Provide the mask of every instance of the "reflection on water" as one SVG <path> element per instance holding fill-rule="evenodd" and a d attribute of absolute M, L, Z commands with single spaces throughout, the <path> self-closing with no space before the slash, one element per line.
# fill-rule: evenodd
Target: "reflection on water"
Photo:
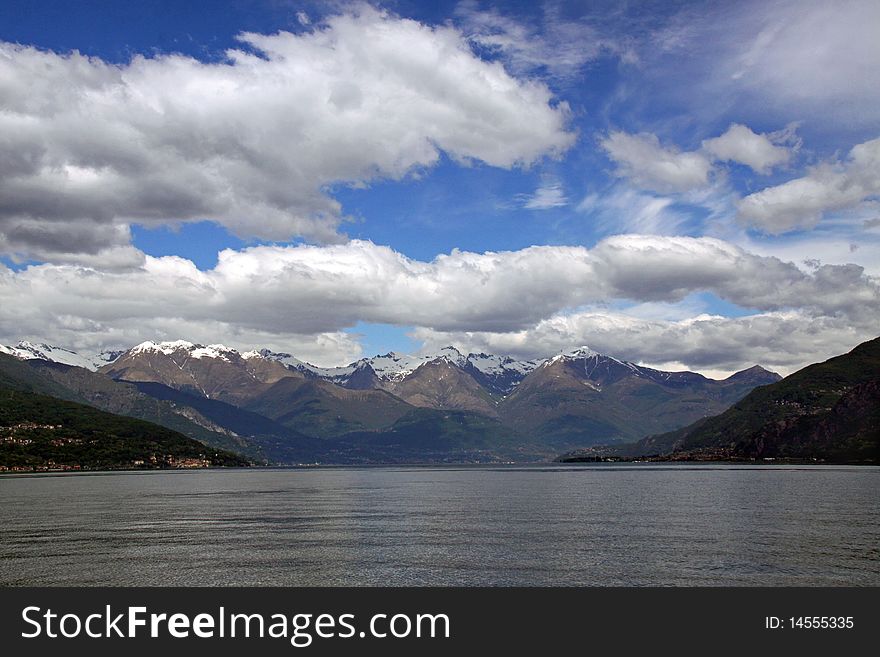
<path fill-rule="evenodd" d="M 600 465 L 532 468 L 496 467 L 283 469 L 0 477 L 0 584 L 50 585 L 880 585 L 880 467 Z"/>

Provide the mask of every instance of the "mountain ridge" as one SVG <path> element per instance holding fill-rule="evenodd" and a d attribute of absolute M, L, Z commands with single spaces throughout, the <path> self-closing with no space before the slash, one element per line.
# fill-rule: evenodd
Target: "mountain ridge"
<path fill-rule="evenodd" d="M 85 469 L 176 467 L 245 466 L 249 462 L 237 454 L 207 446 L 176 432 L 145 421 L 104 412 L 89 406 L 38 394 L 0 386 L 0 470 Z"/>
<path fill-rule="evenodd" d="M 205 345 L 180 340 L 140 343 L 89 374 L 132 386 L 203 426 L 236 435 L 244 425 L 254 427 L 244 439 L 264 449 L 269 460 L 296 458 L 296 463 L 326 452 L 339 455 L 343 443 L 366 454 L 351 441 L 363 441 L 389 453 L 386 438 L 405 452 L 411 448 L 396 442 L 403 437 L 418 445 L 415 433 L 420 426 L 451 450 L 482 449 L 475 458 L 486 459 L 485 441 L 474 441 L 469 431 L 493 435 L 508 455 L 520 445 L 528 446 L 527 453 L 554 455 L 562 448 L 608 442 L 632 442 L 647 435 L 677 428 L 722 410 L 756 386 L 779 380 L 777 375 L 756 366 L 720 381 L 692 372 L 665 372 L 604 355 L 585 346 L 547 359 L 524 361 L 482 353 L 465 355 L 450 345 L 435 354 L 411 357 L 393 353 L 357 361 L 343 368 L 316 368 L 288 354 L 263 349 L 244 352 L 219 344 Z M 100 386 L 90 381 L 85 389 L 97 406 L 108 402 L 93 395 Z M 37 369 L 47 362 L 30 352 L 23 355 Z M 252 418 L 249 423 L 237 421 L 236 414 Z M 89 376 L 70 374 L 71 378 L 89 381 Z M 58 350 L 42 350 L 46 359 Z M 75 381 L 66 383 L 79 390 Z"/>
<path fill-rule="evenodd" d="M 112 364 L 125 354 L 155 351 L 169 355 L 179 350 L 187 350 L 191 357 L 198 359 L 239 357 L 245 360 L 259 359 L 276 362 L 291 370 L 297 370 L 304 374 L 310 373 L 335 383 L 342 383 L 359 367 L 369 366 L 381 380 L 395 381 L 404 378 L 423 364 L 443 358 L 469 371 L 489 375 L 516 372 L 524 376 L 546 362 L 561 358 L 603 356 L 619 363 L 647 370 L 651 368 L 602 354 L 584 346 L 543 358 L 529 359 L 516 359 L 512 357 L 475 352 L 463 353 L 453 346 L 447 346 L 433 353 L 421 355 L 410 355 L 393 352 L 359 359 L 343 366 L 319 367 L 297 358 L 289 353 L 273 351 L 265 348 L 242 351 L 220 344 L 205 345 L 184 340 L 154 342 L 146 341 L 127 349 L 107 350 L 94 354 L 83 354 L 67 348 L 43 343 L 37 343 L 21 340 L 16 346 L 0 345 L 0 352 L 22 359 L 39 359 L 96 370 Z M 756 369 L 765 372 L 772 372 L 756 364 L 732 374 L 728 379 Z"/>
<path fill-rule="evenodd" d="M 877 462 L 880 458 L 880 337 L 863 343 L 846 353 L 806 367 L 773 384 L 756 388 L 724 412 L 669 432 L 648 436 L 631 445 L 605 450 L 606 456 L 627 458 L 644 457 L 683 459 L 692 458 L 777 459 L 824 460 L 836 462 Z M 601 456 L 604 450 L 597 448 L 589 457 Z"/>

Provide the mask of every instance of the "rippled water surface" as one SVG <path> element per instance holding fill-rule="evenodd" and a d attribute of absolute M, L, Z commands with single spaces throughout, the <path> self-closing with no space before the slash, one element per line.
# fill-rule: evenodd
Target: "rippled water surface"
<path fill-rule="evenodd" d="M 17 476 L 0 476 L 0 585 L 654 585 L 880 585 L 880 467 L 601 465 L 592 466 L 287 469 Z"/>

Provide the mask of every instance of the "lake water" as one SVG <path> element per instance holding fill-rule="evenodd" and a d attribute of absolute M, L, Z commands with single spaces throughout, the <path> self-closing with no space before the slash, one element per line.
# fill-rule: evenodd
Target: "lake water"
<path fill-rule="evenodd" d="M 0 476 L 0 585 L 656 585 L 880 585 L 880 467 L 600 464 L 580 466 L 268 469 L 17 476 Z"/>

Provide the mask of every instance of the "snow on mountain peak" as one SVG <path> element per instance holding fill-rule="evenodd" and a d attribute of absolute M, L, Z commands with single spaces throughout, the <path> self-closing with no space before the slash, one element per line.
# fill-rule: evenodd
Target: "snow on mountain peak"
<path fill-rule="evenodd" d="M 355 367 L 369 365 L 380 379 L 395 381 L 403 379 L 425 362 L 425 357 L 404 355 L 394 352 L 389 352 L 388 354 L 375 356 L 371 358 L 362 359 L 356 363 L 350 364 Z"/>
<path fill-rule="evenodd" d="M 251 350 L 240 355 L 246 360 L 257 359 L 263 359 L 277 362 L 290 368 L 297 369 L 312 369 L 314 366 L 304 362 L 288 353 L 282 352 L 274 352 L 271 350 L 265 348 L 257 350 Z"/>
<path fill-rule="evenodd" d="M 166 341 L 160 342 L 146 341 L 137 345 L 130 350 L 131 355 L 145 352 L 158 352 L 169 355 L 179 350 L 191 350 L 200 346 L 184 340 L 178 340 L 176 341 Z"/>
<path fill-rule="evenodd" d="M 182 351 L 189 357 L 199 359 L 217 359 L 229 362 L 240 356 L 243 360 L 264 359 L 277 362 L 292 370 L 296 370 L 337 383 L 343 383 L 356 372 L 369 367 L 380 380 L 392 383 L 402 381 L 425 363 L 444 361 L 496 381 L 503 380 L 504 386 L 515 387 L 520 379 L 539 367 L 553 364 L 561 360 L 610 360 L 625 366 L 640 374 L 642 369 L 631 363 L 604 356 L 585 345 L 564 353 L 560 353 L 548 359 L 518 360 L 510 357 L 483 353 L 463 353 L 454 346 L 446 346 L 431 354 L 409 355 L 391 351 L 385 354 L 361 359 L 346 366 L 330 367 L 319 367 L 298 359 L 289 353 L 272 351 L 264 348 L 241 352 L 222 344 L 203 345 L 183 340 L 157 342 L 145 341 L 126 351 L 110 351 L 89 355 L 46 344 L 21 341 L 14 347 L 0 345 L 0 353 L 6 353 L 22 359 L 40 359 L 95 370 L 116 360 L 123 353 L 134 355 L 147 352 L 161 353 L 169 356 Z"/>
<path fill-rule="evenodd" d="M 581 346 L 571 351 L 557 354 L 543 362 L 542 365 L 547 366 L 554 364 L 562 360 L 574 360 L 594 358 L 602 356 L 599 353 L 586 346 Z"/>
<path fill-rule="evenodd" d="M 524 376 L 538 367 L 544 362 L 544 359 L 524 360 L 516 360 L 509 356 L 500 356 L 482 353 L 470 353 L 465 360 L 472 366 L 484 374 L 491 376 L 503 375 L 506 372 L 513 372 Z"/>
<path fill-rule="evenodd" d="M 215 358 L 230 362 L 230 356 L 239 355 L 238 351 L 221 344 L 213 344 L 205 347 L 195 346 L 190 353 L 191 357 L 198 359 L 205 358 Z"/>
<path fill-rule="evenodd" d="M 146 341 L 136 346 L 129 351 L 131 355 L 148 352 L 161 353 L 165 355 L 171 355 L 179 351 L 188 352 L 189 356 L 197 359 L 212 358 L 230 361 L 231 357 L 242 355 L 236 349 L 220 344 L 211 344 L 206 346 L 184 340 L 164 341 L 160 342 Z"/>
<path fill-rule="evenodd" d="M 600 356 L 600 354 L 587 346 L 583 345 L 563 355 L 570 358 L 590 358 Z"/>
<path fill-rule="evenodd" d="M 22 340 L 15 347 L 5 346 L 0 346 L 0 352 L 8 354 L 24 360 L 42 360 L 76 367 L 80 367 L 94 371 L 100 367 L 114 360 L 119 356 L 119 352 L 102 352 L 98 354 L 83 354 L 64 348 L 42 343 L 35 343 Z"/>
<path fill-rule="evenodd" d="M 444 359 L 458 366 L 463 367 L 467 359 L 459 350 L 452 346 L 448 346 L 439 350 L 435 356 L 425 356 L 426 360 L 431 360 Z"/>
<path fill-rule="evenodd" d="M 465 369 L 469 361 L 480 371 L 490 375 L 511 371 L 524 375 L 534 369 L 542 361 L 515 361 L 509 357 L 485 356 L 481 360 L 474 354 L 465 355 L 454 346 L 447 346 L 433 353 L 418 355 L 408 355 L 392 351 L 387 353 L 360 359 L 345 366 L 331 367 L 319 367 L 300 360 L 286 353 L 278 353 L 265 349 L 249 351 L 242 354 L 244 359 L 264 358 L 282 363 L 291 368 L 310 373 L 337 383 L 343 382 L 357 371 L 370 368 L 380 380 L 395 382 L 404 379 L 425 363 L 441 360 Z"/>

